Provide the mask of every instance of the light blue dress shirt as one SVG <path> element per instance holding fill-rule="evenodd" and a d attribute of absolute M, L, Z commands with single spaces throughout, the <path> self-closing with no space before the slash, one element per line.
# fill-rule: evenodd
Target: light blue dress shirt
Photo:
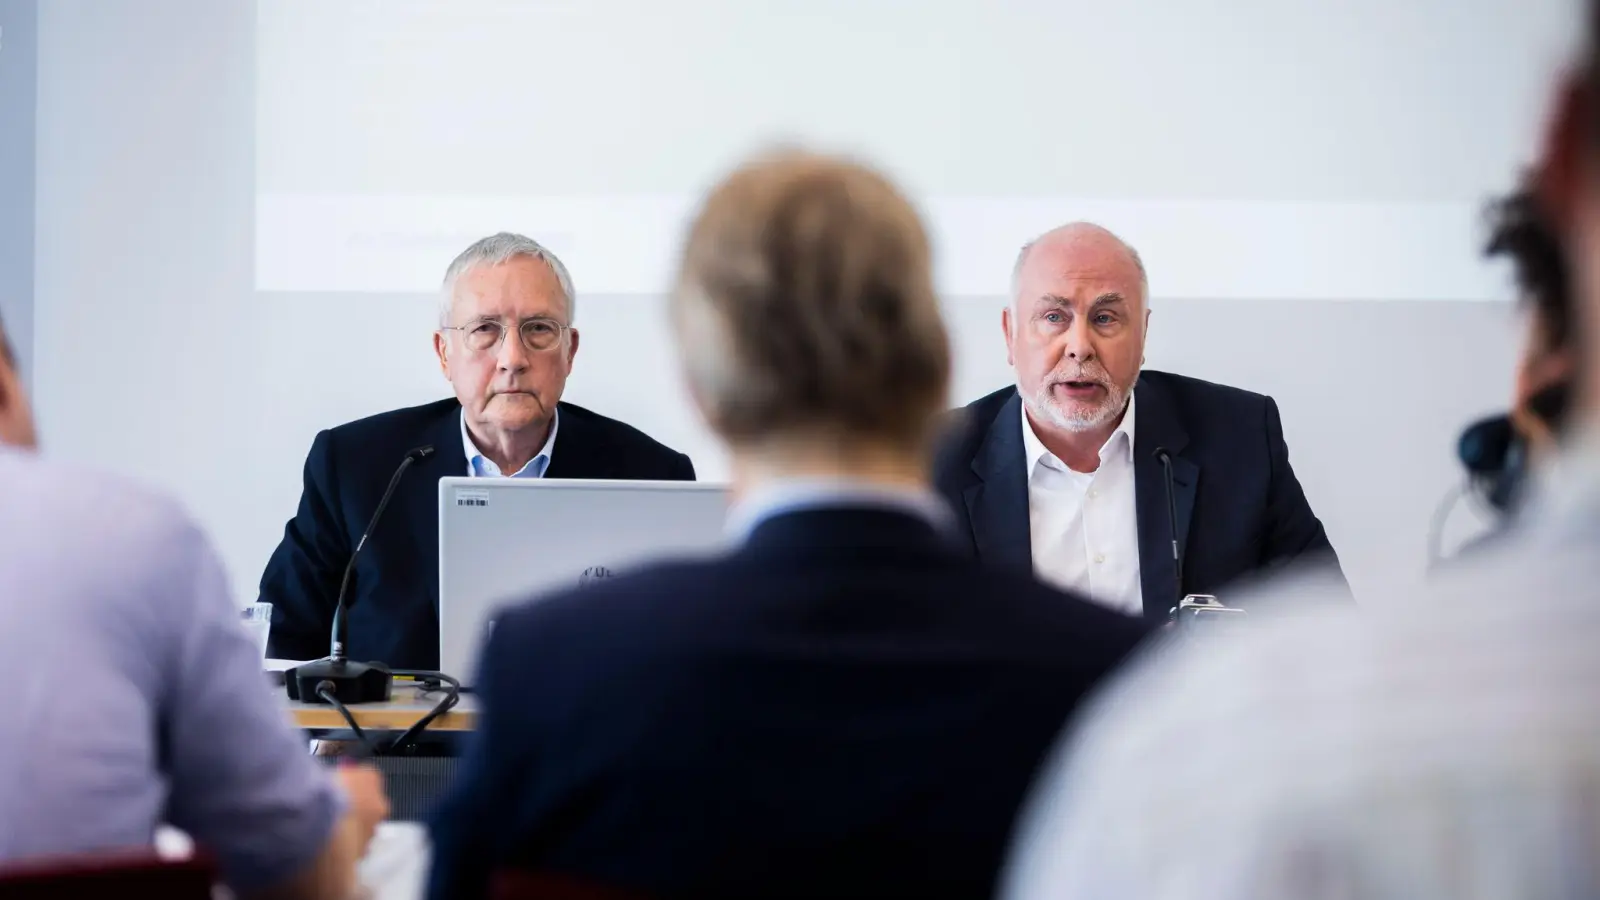
<path fill-rule="evenodd" d="M 242 624 L 220 562 L 202 533 L 175 504 L 114 478 L 46 462 L 31 454 L 0 446 L 0 659 L 7 661 L 7 714 L 0 717 L 0 861 L 151 845 L 158 824 L 171 824 L 217 855 L 225 881 L 238 893 L 254 892 L 300 872 L 319 854 L 344 807 L 344 797 L 286 722 L 281 702 L 263 675 L 259 649 Z"/>
<path fill-rule="evenodd" d="M 483 454 L 472 440 L 465 422 L 465 409 L 461 412 L 460 424 L 464 453 L 468 463 L 468 476 L 473 477 L 505 477 L 497 465 Z M 552 458 L 559 425 L 559 407 L 553 414 L 551 427 L 547 440 L 538 454 L 509 478 L 543 478 Z"/>

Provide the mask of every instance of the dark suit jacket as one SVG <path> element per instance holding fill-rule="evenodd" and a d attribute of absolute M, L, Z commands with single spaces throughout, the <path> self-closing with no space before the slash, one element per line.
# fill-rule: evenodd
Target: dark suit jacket
<path fill-rule="evenodd" d="M 452 399 L 367 417 L 317 434 L 307 457 L 301 503 L 262 576 L 259 600 L 274 604 L 268 654 L 279 659 L 317 659 L 328 654 L 331 623 L 343 572 L 396 467 L 410 449 L 431 444 L 436 453 L 408 470 L 358 561 L 347 599 L 347 653 L 352 659 L 384 662 L 395 668 L 432 670 L 438 667 L 438 482 L 441 477 L 469 474 L 460 431 L 460 404 Z M 640 480 L 694 480 L 690 458 L 657 442 L 632 427 L 568 403 L 560 403 L 559 426 L 546 477 Z"/>
<path fill-rule="evenodd" d="M 432 898 L 481 898 L 490 873 L 509 868 L 570 876 L 659 897 L 988 897 L 1029 780 L 1079 698 L 1147 632 L 1144 624 L 1042 586 L 1030 578 L 984 570 L 921 519 L 881 508 L 834 508 L 787 512 L 759 524 L 746 544 L 725 558 L 662 565 L 517 608 L 499 618 L 481 658 L 480 697 L 485 711 L 454 790 L 433 821 Z"/>
<path fill-rule="evenodd" d="M 1137 530 L 1145 618 L 1163 620 L 1182 594 L 1220 593 L 1231 583 L 1261 575 L 1264 570 L 1293 563 L 1327 569 L 1342 582 L 1336 555 L 1290 466 L 1277 407 L 1270 397 L 1187 377 L 1147 369 L 1137 383 L 1134 461 Z M 976 400 L 959 413 L 957 425 L 937 455 L 936 484 L 958 516 L 969 547 L 985 562 L 1018 572 L 1032 571 L 1028 488 L 1020 397 L 1013 386 Z M 1164 447 L 1172 456 L 1179 540 L 1184 569 L 1182 586 L 1177 585 L 1163 468 L 1154 451 Z"/>

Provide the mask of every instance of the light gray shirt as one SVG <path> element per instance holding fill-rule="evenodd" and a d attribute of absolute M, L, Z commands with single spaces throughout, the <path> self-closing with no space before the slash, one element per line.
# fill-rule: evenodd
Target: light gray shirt
<path fill-rule="evenodd" d="M 1366 598 L 1364 604 L 1241 622 L 1238 629 L 1159 646 L 1100 698 L 1043 778 L 1019 834 L 1003 897 L 1013 900 L 1076 898 L 1370 900 L 1452 898 L 1571 900 L 1600 896 L 1600 471 L 1600 441 L 1559 465 L 1520 534 L 1422 588 Z"/>
<path fill-rule="evenodd" d="M 290 727 L 263 675 L 259 652 L 240 620 L 218 560 L 202 534 L 175 505 L 112 478 L 50 464 L 30 454 L 0 447 L 0 656 L 6 662 L 6 708 L 0 727 L 0 861 L 150 845 L 158 824 L 169 822 L 216 855 L 228 884 L 243 892 L 272 885 L 303 869 L 320 852 L 344 807 L 344 798 Z"/>

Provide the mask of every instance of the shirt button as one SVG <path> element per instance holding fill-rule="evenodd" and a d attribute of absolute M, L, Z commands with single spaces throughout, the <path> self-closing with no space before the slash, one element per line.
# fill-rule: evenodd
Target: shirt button
<path fill-rule="evenodd" d="M 1088 494 L 1090 499 L 1097 498 L 1098 494 L 1097 490 L 1091 489 Z"/>
<path fill-rule="evenodd" d="M 1096 564 L 1100 564 L 1104 562 L 1105 558 L 1103 554 L 1096 554 L 1093 560 Z"/>

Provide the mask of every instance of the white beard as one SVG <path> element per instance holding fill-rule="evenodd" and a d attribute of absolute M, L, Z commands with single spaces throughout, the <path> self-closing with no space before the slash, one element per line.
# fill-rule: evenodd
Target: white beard
<path fill-rule="evenodd" d="M 1126 390 L 1108 382 L 1101 382 L 1106 389 L 1105 401 L 1092 407 L 1086 407 L 1076 404 L 1070 409 L 1065 409 L 1052 392 L 1051 385 L 1055 381 L 1053 377 L 1031 393 L 1019 386 L 1019 392 L 1028 411 L 1037 420 L 1041 420 L 1063 430 L 1073 432 L 1084 432 L 1093 430 L 1115 421 L 1125 410 L 1131 387 Z"/>

